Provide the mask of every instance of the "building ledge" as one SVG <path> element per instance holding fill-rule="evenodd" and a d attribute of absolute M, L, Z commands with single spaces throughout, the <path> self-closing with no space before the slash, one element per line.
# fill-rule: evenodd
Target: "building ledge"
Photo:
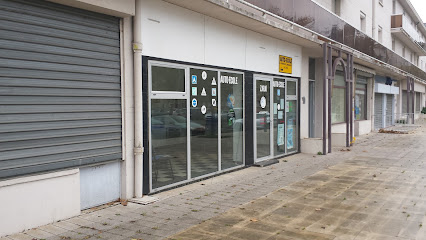
<path fill-rule="evenodd" d="M 420 56 L 426 56 L 426 50 L 421 47 L 404 29 L 403 27 L 398 27 L 400 28 L 391 28 L 391 34 L 393 35 L 401 41 L 405 43 L 410 49 L 414 50 L 417 55 Z"/>

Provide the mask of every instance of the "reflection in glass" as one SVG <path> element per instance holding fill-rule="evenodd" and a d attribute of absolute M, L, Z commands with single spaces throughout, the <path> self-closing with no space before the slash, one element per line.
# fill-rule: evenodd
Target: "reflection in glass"
<path fill-rule="evenodd" d="M 191 177 L 197 177 L 218 171 L 218 124 L 217 89 L 217 82 L 218 72 L 198 69 L 191 69 L 190 73 L 191 95 L 191 99 L 197 99 L 197 106 L 191 106 L 190 115 L 191 139 Z M 202 113 L 202 106 L 206 106 L 206 112 Z M 203 89 L 205 90 L 206 94 L 202 94 Z"/>
<path fill-rule="evenodd" d="M 333 124 L 336 123 L 340 123 L 345 122 L 346 100 L 345 86 L 346 84 L 343 76 L 343 72 L 337 71 L 336 72 L 333 88 L 332 91 L 332 97 L 331 102 L 332 114 L 331 121 Z"/>
<path fill-rule="evenodd" d="M 285 153 L 285 95 L 285 81 L 282 79 L 274 79 L 274 85 L 273 95 L 274 100 L 273 111 L 274 122 L 273 120 L 274 144 L 274 156 L 281 155 Z"/>
<path fill-rule="evenodd" d="M 286 115 L 287 129 L 287 134 L 286 138 L 287 142 L 287 151 L 288 153 L 292 152 L 297 151 L 298 145 L 298 136 L 297 115 L 297 101 L 295 100 L 288 100 L 286 104 L 288 104 L 288 111 Z"/>
<path fill-rule="evenodd" d="M 292 81 L 288 81 L 287 84 L 287 94 L 290 95 L 294 95 L 294 97 L 297 93 L 296 90 L 297 92 L 296 82 Z"/>
<path fill-rule="evenodd" d="M 185 92 L 185 69 L 178 69 L 166 67 L 152 66 L 152 91 L 168 91 Z"/>
<path fill-rule="evenodd" d="M 270 129 L 270 81 L 256 80 L 256 128 L 257 150 L 257 159 L 271 155 L 270 154 L 270 138 L 271 134 Z"/>
<path fill-rule="evenodd" d="M 152 146 L 152 187 L 153 189 L 182 181 L 187 179 L 187 125 L 186 100 L 153 99 L 151 102 L 151 124 Z"/>
<path fill-rule="evenodd" d="M 243 75 L 241 74 L 221 72 L 220 80 L 221 84 L 221 138 L 221 166 L 222 170 L 241 165 L 243 164 L 243 86 Z"/>
<path fill-rule="evenodd" d="M 366 115 L 367 91 L 367 82 L 366 78 L 360 77 L 358 76 L 356 84 L 355 95 L 355 110 L 355 120 L 366 120 Z"/>

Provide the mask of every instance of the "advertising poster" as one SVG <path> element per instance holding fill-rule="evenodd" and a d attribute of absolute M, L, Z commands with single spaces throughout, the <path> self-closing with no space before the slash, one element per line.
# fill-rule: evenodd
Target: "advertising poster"
<path fill-rule="evenodd" d="M 287 149 L 293 149 L 294 147 L 294 142 L 293 138 L 294 134 L 293 126 L 288 126 L 287 131 Z"/>
<path fill-rule="evenodd" d="M 277 132 L 278 130 L 277 137 L 277 145 L 280 146 L 284 145 L 284 133 L 285 131 L 284 124 L 278 124 L 278 128 Z"/>

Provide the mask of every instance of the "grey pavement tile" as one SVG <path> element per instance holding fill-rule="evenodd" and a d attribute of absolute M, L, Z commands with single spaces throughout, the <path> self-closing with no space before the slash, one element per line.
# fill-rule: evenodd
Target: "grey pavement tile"
<path fill-rule="evenodd" d="M 140 229 L 127 229 L 119 227 L 120 228 L 114 228 L 107 231 L 109 233 L 115 234 L 118 235 L 125 237 L 129 237 L 136 234 L 136 232 L 142 230 Z"/>
<path fill-rule="evenodd" d="M 31 240 L 35 237 L 33 237 L 24 233 L 18 233 L 10 235 L 7 237 L 14 240 Z"/>
<path fill-rule="evenodd" d="M 130 240 L 129 237 L 122 236 L 107 232 L 103 232 L 99 234 L 98 234 L 90 239 L 99 239 L 116 240 L 122 240 L 126 239 Z"/>
<path fill-rule="evenodd" d="M 144 233 L 139 233 L 135 235 L 130 237 L 130 239 L 147 240 L 160 240 L 164 239 L 164 237 L 155 235 L 148 233 L 150 234 Z"/>
<path fill-rule="evenodd" d="M 70 232 L 66 232 L 58 236 L 61 238 L 65 240 L 82 240 L 91 238 L 91 236 L 85 234 L 72 231 L 68 231 Z"/>
<path fill-rule="evenodd" d="M 54 223 L 53 224 L 53 225 L 67 230 L 71 230 L 69 231 L 76 229 L 80 227 L 79 225 L 66 221 L 62 221 Z"/>
<path fill-rule="evenodd" d="M 39 229 L 50 233 L 54 235 L 58 235 L 65 232 L 70 231 L 64 228 L 60 227 L 59 227 L 53 224 L 49 224 L 49 225 L 42 226 L 37 229 Z"/>
<path fill-rule="evenodd" d="M 52 237 L 53 235 L 54 234 L 38 229 L 32 229 L 25 232 L 25 233 L 37 239 L 45 239 L 49 237 Z"/>
<path fill-rule="evenodd" d="M 93 223 L 93 221 L 91 221 L 84 219 L 80 217 L 76 217 L 63 221 L 64 222 L 70 223 L 80 226 L 86 226 Z"/>

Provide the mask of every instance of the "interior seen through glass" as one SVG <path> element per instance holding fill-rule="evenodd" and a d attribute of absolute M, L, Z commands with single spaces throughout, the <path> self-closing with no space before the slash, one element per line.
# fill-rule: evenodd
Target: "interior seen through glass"
<path fill-rule="evenodd" d="M 274 143 L 274 156 L 285 154 L 285 80 L 281 79 L 274 79 L 273 84 L 274 87 L 273 92 L 274 103 L 273 104 L 273 116 L 274 122 L 273 120 Z"/>
<path fill-rule="evenodd" d="M 243 131 L 244 127 L 243 108 L 244 104 L 243 99 L 243 74 L 226 72 L 221 72 L 220 80 L 221 88 L 221 97 L 220 102 L 221 110 L 221 168 L 223 170 L 242 165 L 243 163 Z"/>
<path fill-rule="evenodd" d="M 151 126 L 152 164 L 152 189 L 158 188 L 184 181 L 188 179 L 188 165 L 190 164 L 191 178 L 202 176 L 219 171 L 219 162 L 223 170 L 243 165 L 243 129 L 244 124 L 243 113 L 243 74 L 228 72 L 222 72 L 211 70 L 190 68 L 189 73 L 190 78 L 186 80 L 189 86 L 188 99 L 159 99 L 161 95 L 152 95 L 150 119 Z M 182 91 L 181 80 L 185 75 L 185 70 L 152 66 L 152 91 L 178 92 Z M 219 159 L 219 130 L 221 134 L 221 159 Z M 190 118 L 187 118 L 187 106 L 189 100 Z M 188 162 L 188 142 L 191 155 L 190 163 Z M 188 120 L 190 128 L 190 136 L 187 135 Z M 221 128 L 219 128 L 219 121 L 221 121 Z M 221 89 L 219 95 L 219 84 Z M 174 96 L 167 95 L 167 98 Z M 182 95 L 175 95 L 178 98 Z"/>
<path fill-rule="evenodd" d="M 181 99 L 153 99 L 151 102 L 151 119 L 152 159 L 152 188 L 156 188 L 182 181 L 187 179 L 187 110 L 187 100 Z"/>
<path fill-rule="evenodd" d="M 270 116 L 270 81 L 262 80 L 257 80 L 256 83 L 256 129 L 257 155 L 257 159 L 265 157 L 270 156 L 270 133 L 271 135 L 270 126 L 271 121 Z"/>
<path fill-rule="evenodd" d="M 197 177 L 218 171 L 218 124 L 217 83 L 218 72 L 199 69 L 190 69 L 191 100 L 190 117 L 191 139 L 191 177 Z M 191 103 L 196 100 L 196 104 Z"/>

